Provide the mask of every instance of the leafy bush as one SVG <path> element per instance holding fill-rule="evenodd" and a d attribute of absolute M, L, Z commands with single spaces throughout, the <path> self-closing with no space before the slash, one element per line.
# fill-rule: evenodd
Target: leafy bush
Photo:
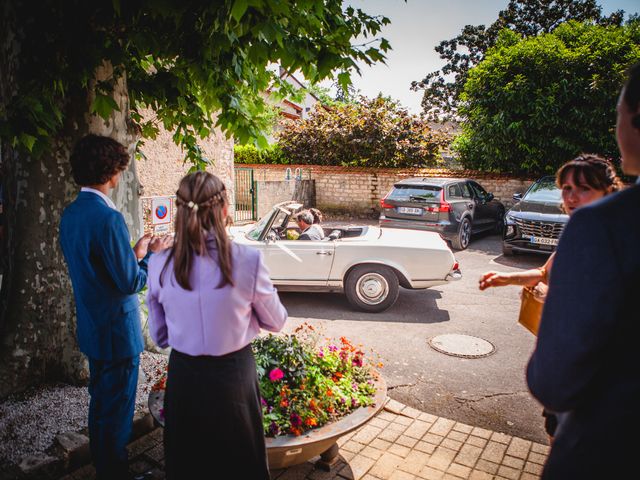
<path fill-rule="evenodd" d="M 289 163 L 278 144 L 270 145 L 263 149 L 257 149 L 254 145 L 249 144 L 245 145 L 234 145 L 234 163 L 239 164 L 285 164 Z"/>
<path fill-rule="evenodd" d="M 503 30 L 495 47 L 489 50 L 484 60 L 470 71 L 464 90 L 460 112 L 467 120 L 463 125 L 463 132 L 454 145 L 464 166 L 471 169 L 533 175 L 554 173 L 560 165 L 582 152 L 593 152 L 612 157 L 618 157 L 614 134 L 616 98 L 625 78 L 625 69 L 640 59 L 640 22 L 636 21 L 622 27 L 608 27 L 570 22 L 561 25 L 551 33 L 525 39 L 510 30 Z"/>
<path fill-rule="evenodd" d="M 375 388 L 369 367 L 364 363 L 364 352 L 353 345 L 343 336 L 337 346 L 333 344 L 318 346 L 306 336 L 268 334 L 253 341 L 253 345 L 258 371 L 263 410 L 263 423 L 266 436 L 275 436 L 285 434 L 301 435 L 306 430 L 321 426 L 342 416 L 359 407 L 372 404 Z"/>
<path fill-rule="evenodd" d="M 444 134 L 431 130 L 428 125 L 416 116 L 409 113 L 395 102 L 383 97 L 372 99 L 360 97 L 360 102 L 341 104 L 328 108 L 317 108 L 306 121 L 289 122 L 279 135 L 279 144 L 287 158 L 294 164 L 307 164 L 345 166 L 360 166 L 384 168 L 436 166 L 441 159 L 440 150 L 445 144 L 447 139 Z"/>

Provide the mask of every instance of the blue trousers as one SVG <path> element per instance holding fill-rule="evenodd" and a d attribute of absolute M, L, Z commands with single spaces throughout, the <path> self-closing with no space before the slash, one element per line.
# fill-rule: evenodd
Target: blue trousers
<path fill-rule="evenodd" d="M 96 471 L 96 479 L 101 480 L 126 478 L 128 470 L 128 456 L 126 448 L 131 435 L 139 366 L 139 355 L 133 357 L 111 361 L 89 359 L 90 374 L 89 391 L 90 396 L 89 417 L 89 425 L 90 447 L 93 461 Z"/>

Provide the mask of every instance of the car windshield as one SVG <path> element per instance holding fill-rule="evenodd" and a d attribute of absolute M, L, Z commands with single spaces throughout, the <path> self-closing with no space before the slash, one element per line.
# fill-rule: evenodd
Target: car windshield
<path fill-rule="evenodd" d="M 562 200 L 561 197 L 561 190 L 556 185 L 554 177 L 544 177 L 533 184 L 524 196 L 523 200 L 542 203 L 549 203 L 560 204 Z"/>
<path fill-rule="evenodd" d="M 391 200 L 410 201 L 412 200 L 421 201 L 431 200 L 439 198 L 441 187 L 428 186 L 406 185 L 396 185 L 387 198 Z"/>
<path fill-rule="evenodd" d="M 273 216 L 273 211 L 271 214 L 267 215 L 260 219 L 250 231 L 246 233 L 247 238 L 254 240 L 259 240 L 262 233 Z M 284 222 L 286 217 L 290 214 L 285 210 L 278 208 L 278 212 L 276 214 L 276 218 L 272 225 L 275 228 L 280 227 Z"/>

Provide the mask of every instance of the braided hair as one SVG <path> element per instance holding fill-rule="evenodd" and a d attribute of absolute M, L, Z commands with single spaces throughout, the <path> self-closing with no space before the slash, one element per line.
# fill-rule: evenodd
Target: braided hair
<path fill-rule="evenodd" d="M 606 194 L 621 190 L 624 186 L 611 162 L 604 158 L 593 154 L 581 154 L 563 165 L 558 171 L 556 175 L 556 183 L 560 189 L 570 174 L 572 174 L 574 181 L 585 184 L 595 190 L 603 192 Z"/>
<path fill-rule="evenodd" d="M 221 282 L 216 287 L 221 288 L 228 284 L 233 285 L 232 270 L 231 243 L 226 231 L 227 221 L 225 213 L 228 202 L 225 185 L 218 177 L 207 172 L 199 171 L 185 176 L 181 181 L 176 196 L 175 240 L 160 276 L 160 282 L 162 286 L 162 278 L 171 260 L 174 260 L 174 274 L 179 285 L 186 290 L 191 290 L 191 286 L 189 281 L 194 255 L 202 256 L 209 254 L 206 243 L 208 236 L 213 235 L 217 244 L 218 261 L 222 274 Z"/>

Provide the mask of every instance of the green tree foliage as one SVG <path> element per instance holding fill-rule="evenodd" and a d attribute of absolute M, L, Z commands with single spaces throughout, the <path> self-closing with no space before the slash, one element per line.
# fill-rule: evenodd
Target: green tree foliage
<path fill-rule="evenodd" d="M 273 144 L 261 149 L 252 144 L 245 145 L 234 145 L 234 163 L 239 164 L 282 164 L 289 163 L 278 144 Z"/>
<path fill-rule="evenodd" d="M 603 16 L 601 8 L 595 0 L 510 0 L 506 9 L 499 12 L 498 19 L 488 27 L 484 25 L 466 25 L 458 36 L 452 39 L 443 41 L 434 49 L 447 64 L 440 70 L 427 74 L 424 79 L 412 83 L 412 90 L 424 90 L 422 106 L 429 119 L 436 120 L 456 116 L 459 99 L 470 69 L 482 60 L 487 50 L 496 43 L 500 31 L 506 28 L 526 37 L 532 37 L 542 33 L 550 33 L 565 21 L 574 20 L 581 22 L 589 22 L 604 25 L 621 25 L 624 15 L 624 11 L 617 11 L 607 17 Z"/>
<path fill-rule="evenodd" d="M 593 152 L 613 157 L 617 156 L 614 134 L 616 97 L 625 77 L 625 69 L 640 59 L 640 21 L 623 26 L 601 26 L 569 22 L 562 25 L 550 33 L 523 39 L 510 30 L 503 30 L 495 47 L 489 50 L 484 60 L 470 71 L 462 97 L 461 113 L 468 119 L 463 125 L 463 132 L 455 144 L 462 163 L 468 168 L 524 174 L 554 173 L 560 165 L 581 152 Z"/>
<path fill-rule="evenodd" d="M 359 103 L 347 103 L 328 108 L 317 108 L 306 121 L 289 123 L 279 136 L 279 143 L 285 155 L 293 164 L 305 164 L 379 167 L 383 168 L 425 166 L 435 166 L 440 158 L 439 152 L 445 140 L 442 134 L 430 130 L 427 124 L 417 117 L 410 114 L 396 103 L 385 98 L 380 97 L 372 99 L 361 97 Z"/>
<path fill-rule="evenodd" d="M 67 114 L 65 103 L 72 92 L 90 89 L 96 67 L 107 61 L 117 68 L 114 78 L 95 85 L 96 96 L 90 111 L 106 118 L 119 107 L 110 96 L 115 81 L 126 72 L 133 119 L 145 137 L 154 137 L 160 123 L 174 134 L 174 141 L 183 147 L 189 160 L 195 163 L 203 160 L 196 140 L 207 136 L 215 125 L 242 143 L 252 140 L 266 147 L 264 132 L 269 130 L 270 116 L 261 93 L 271 88 L 272 94 L 292 95 L 291 86 L 266 67 L 275 61 L 288 71 L 299 71 L 311 82 L 317 82 L 339 71 L 338 78 L 345 87 L 350 81 L 349 71 L 358 70 L 356 62 L 368 64 L 383 60 L 389 45 L 384 38 L 372 44 L 371 40 L 389 20 L 384 17 L 368 15 L 361 10 L 343 6 L 343 0 L 223 0 L 203 2 L 198 0 L 134 1 L 105 0 L 87 1 L 81 0 L 32 2 L 13 0 L 13 12 L 17 24 L 26 26 L 26 35 L 21 41 L 22 54 L 16 80 L 17 91 L 6 105 L 0 105 L 0 138 L 11 145 L 36 154 L 51 147 L 50 140 L 61 128 Z M 155 118 L 146 122 L 140 113 L 142 108 L 152 108 Z M 364 45 L 352 45 L 355 37 L 369 39 Z"/>

